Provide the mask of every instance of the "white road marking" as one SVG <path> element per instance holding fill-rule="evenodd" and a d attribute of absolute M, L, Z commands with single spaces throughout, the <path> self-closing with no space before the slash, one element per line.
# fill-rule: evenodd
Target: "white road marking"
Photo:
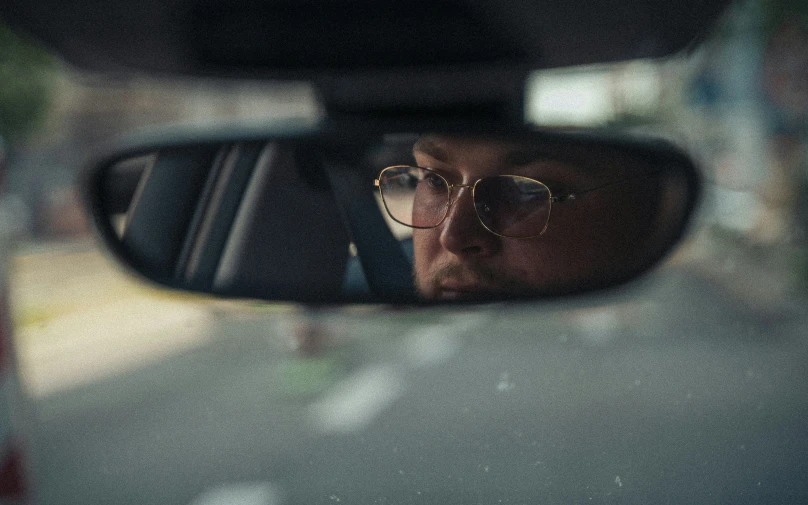
<path fill-rule="evenodd" d="M 309 406 L 310 421 L 319 433 L 343 433 L 359 431 L 369 424 L 379 414 L 394 402 L 401 394 L 404 388 L 403 373 L 395 367 L 388 365 L 376 365 L 363 368 L 338 384 L 327 396 Z"/>
<path fill-rule="evenodd" d="M 461 314 L 448 323 L 415 328 L 403 341 L 404 366 L 384 364 L 366 366 L 342 381 L 324 397 L 309 406 L 309 417 L 314 429 L 321 433 L 345 433 L 358 431 L 370 424 L 373 420 L 400 397 L 406 388 L 405 376 L 408 369 L 416 369 L 441 363 L 449 359 L 457 353 L 460 347 L 460 335 L 481 324 L 490 317 L 489 315 Z"/>
<path fill-rule="evenodd" d="M 409 366 L 416 368 L 438 364 L 447 360 L 455 354 L 459 348 L 458 337 L 452 332 L 452 328 L 448 325 L 433 325 L 428 327 L 416 329 L 404 341 L 404 352 Z"/>
<path fill-rule="evenodd" d="M 405 340 L 404 351 L 408 364 L 414 368 L 420 368 L 424 366 L 436 365 L 449 359 L 459 351 L 461 344 L 461 336 L 466 333 L 485 324 L 492 316 L 484 311 L 475 313 L 459 313 L 454 315 L 449 322 L 415 329 Z"/>
<path fill-rule="evenodd" d="M 242 483 L 224 484 L 206 491 L 191 501 L 189 505 L 279 505 L 282 503 L 281 494 L 275 485 L 269 482 L 254 482 L 252 483 Z"/>

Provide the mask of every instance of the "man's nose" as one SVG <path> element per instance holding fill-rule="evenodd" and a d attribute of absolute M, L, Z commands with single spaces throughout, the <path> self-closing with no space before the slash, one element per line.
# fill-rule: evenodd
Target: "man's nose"
<path fill-rule="evenodd" d="M 440 242 L 444 249 L 458 256 L 488 256 L 496 253 L 499 248 L 500 238 L 487 230 L 478 219 L 474 205 L 471 188 L 463 187 L 454 190 L 454 198 L 445 219 L 441 225 Z"/>

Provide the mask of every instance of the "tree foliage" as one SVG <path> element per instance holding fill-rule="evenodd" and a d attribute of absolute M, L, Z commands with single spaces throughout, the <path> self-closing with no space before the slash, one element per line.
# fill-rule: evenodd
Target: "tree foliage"
<path fill-rule="evenodd" d="M 33 130 L 40 124 L 48 109 L 55 67 L 53 60 L 44 50 L 17 35 L 0 21 L 0 136 L 12 139 L 20 138 Z"/>

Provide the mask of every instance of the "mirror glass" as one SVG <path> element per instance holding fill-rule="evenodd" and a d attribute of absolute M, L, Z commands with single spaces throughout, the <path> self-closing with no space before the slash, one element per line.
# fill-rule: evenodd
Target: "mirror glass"
<path fill-rule="evenodd" d="M 698 174 L 688 157 L 668 142 L 576 132 L 396 132 L 355 135 L 337 131 L 302 136 L 222 139 L 142 146 L 115 154 L 91 169 L 87 189 L 100 232 L 121 259 L 141 274 L 167 286 L 222 295 L 317 303 L 372 302 L 488 301 L 527 297 L 552 297 L 606 288 L 633 279 L 665 257 L 682 234 L 698 196 Z"/>

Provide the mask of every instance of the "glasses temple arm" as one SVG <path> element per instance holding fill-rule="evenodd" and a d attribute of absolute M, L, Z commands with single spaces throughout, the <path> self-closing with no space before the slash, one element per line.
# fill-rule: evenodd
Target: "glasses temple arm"
<path fill-rule="evenodd" d="M 554 203 L 558 203 L 568 201 L 573 201 L 580 196 L 594 191 L 631 181 L 645 179 L 658 175 L 663 171 L 655 171 L 648 174 L 640 176 L 631 177 L 610 182 L 603 185 L 573 193 L 564 193 L 558 196 L 551 197 L 551 201 Z"/>

